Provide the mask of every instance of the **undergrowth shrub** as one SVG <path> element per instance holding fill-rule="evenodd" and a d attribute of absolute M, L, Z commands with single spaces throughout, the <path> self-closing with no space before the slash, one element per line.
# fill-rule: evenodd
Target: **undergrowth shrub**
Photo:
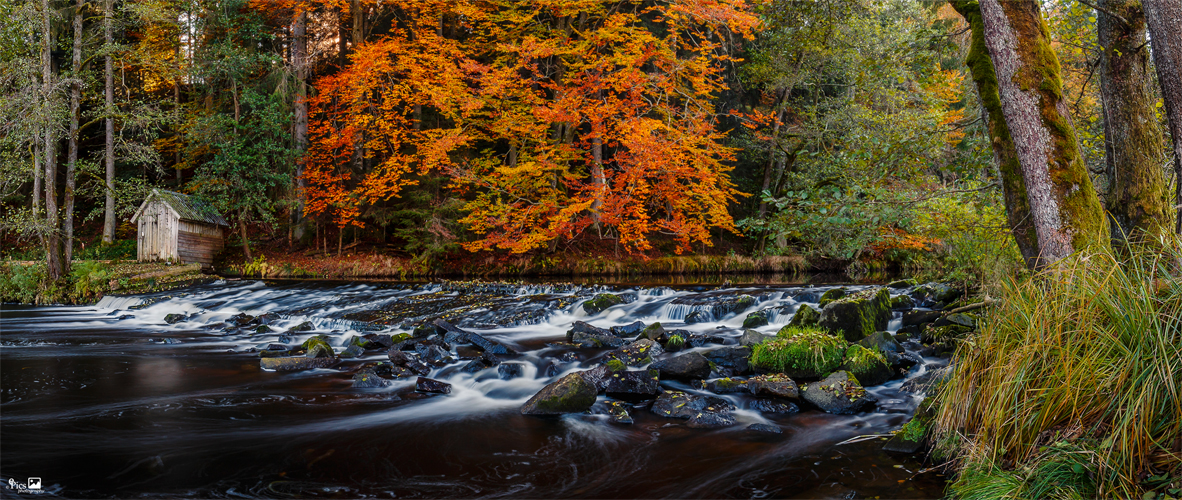
<path fill-rule="evenodd" d="M 1145 491 L 1154 490 L 1177 497 L 1182 481 L 1182 247 L 1173 240 L 1154 251 L 1131 249 L 1122 258 L 1099 252 L 1077 254 L 1034 276 L 1002 283 L 997 295 L 1001 300 L 985 317 L 976 335 L 966 338 L 956 351 L 951 375 L 939 394 L 941 403 L 936 420 L 937 443 L 954 458 L 960 473 L 949 491 L 961 498 L 1044 498 L 1141 497 Z M 1166 478 L 1151 485 L 1142 481 L 1145 477 Z"/>
<path fill-rule="evenodd" d="M 38 263 L 26 265 L 8 262 L 0 262 L 0 301 L 6 302 L 33 303 L 37 301 L 41 290 L 41 284 L 46 276 L 45 263 Z"/>

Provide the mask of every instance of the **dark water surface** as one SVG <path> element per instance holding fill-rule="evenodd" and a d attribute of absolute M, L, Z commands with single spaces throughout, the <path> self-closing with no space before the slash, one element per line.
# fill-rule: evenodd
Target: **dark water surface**
<path fill-rule="evenodd" d="M 563 340 L 574 320 L 605 327 L 640 321 L 722 336 L 735 344 L 746 312 L 813 301 L 818 288 L 774 286 L 712 290 L 708 294 L 752 294 L 758 305 L 699 324 L 680 324 L 695 307 L 673 302 L 702 292 L 690 289 L 631 288 L 636 300 L 590 316 L 578 305 L 596 290 L 590 286 L 526 285 L 485 290 L 452 290 L 433 285 L 224 282 L 140 297 L 109 297 L 92 307 L 35 307 L 4 305 L 0 325 L 0 478 L 4 497 L 17 496 L 7 483 L 40 476 L 47 494 L 68 497 L 298 497 L 719 498 L 940 498 L 944 480 L 914 457 L 883 452 L 881 439 L 838 445 L 851 437 L 894 431 L 909 418 L 920 398 L 899 390 L 902 379 L 869 389 L 881 401 L 876 411 L 843 417 L 808 409 L 796 415 L 763 414 L 749 409 L 750 396 L 724 395 L 736 405 L 737 426 L 716 430 L 690 429 L 683 420 L 664 419 L 640 407 L 631 409 L 634 425 L 612 424 L 606 415 L 570 415 L 560 418 L 523 417 L 518 411 L 522 403 L 554 378 L 602 362 L 600 351 L 546 345 Z M 380 389 L 353 389 L 350 372 L 361 362 L 386 359 L 379 351 L 330 369 L 268 373 L 249 349 L 272 342 L 288 327 L 311 320 L 316 330 L 295 335 L 292 344 L 318 333 L 329 333 L 337 347 L 360 330 L 405 331 L 400 324 L 451 310 L 453 322 L 521 350 L 525 377 L 501 381 L 494 368 L 471 374 L 457 370 L 466 360 L 433 371 L 430 376 L 453 384 L 452 394 L 430 396 L 414 392 L 413 379 Z M 281 314 L 272 334 L 204 327 L 243 311 L 255 315 L 270 311 Z M 783 435 L 762 434 L 744 429 L 755 422 L 780 425 Z M 783 312 L 759 331 L 775 333 L 792 315 Z M 169 313 L 186 314 L 187 320 L 170 326 L 162 319 Z M 664 387 L 694 392 L 687 384 L 661 381 Z"/>

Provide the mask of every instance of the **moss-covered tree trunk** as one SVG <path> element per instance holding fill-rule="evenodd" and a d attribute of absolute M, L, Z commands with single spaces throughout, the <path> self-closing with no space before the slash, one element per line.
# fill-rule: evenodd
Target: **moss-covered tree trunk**
<path fill-rule="evenodd" d="M 1028 267 L 1033 268 L 1037 261 L 1038 252 L 1037 239 L 1030 213 L 1030 207 L 1026 197 L 1026 188 L 1016 151 L 1002 111 L 997 80 L 992 61 L 985 43 L 979 6 L 977 0 L 954 0 L 950 3 L 965 19 L 970 26 L 972 35 L 966 62 L 972 75 L 985 116 L 993 150 L 1001 179 L 1007 214 L 1007 222 L 1016 241 L 1021 254 Z"/>
<path fill-rule="evenodd" d="M 1133 236 L 1137 230 L 1152 236 L 1169 229 L 1170 213 L 1166 180 L 1161 164 L 1161 130 L 1156 116 L 1146 40 L 1145 16 L 1139 0 L 1103 0 L 1099 5 L 1105 10 L 1097 14 L 1098 39 L 1103 51 L 1101 57 L 1101 92 L 1104 114 L 1105 146 L 1105 174 L 1110 181 L 1106 207 L 1112 218 L 1113 237 Z"/>
<path fill-rule="evenodd" d="M 1154 64 L 1162 92 L 1172 140 L 1173 157 L 1176 183 L 1175 203 L 1178 209 L 1175 231 L 1182 234 L 1182 0 L 1142 0 L 1151 40 Z"/>
<path fill-rule="evenodd" d="M 997 78 L 1002 111 L 1011 134 L 1022 173 L 1039 251 L 1036 267 L 1043 267 L 1059 260 L 1076 250 L 1107 239 L 1107 227 L 1099 200 L 1086 170 L 1063 93 L 1059 62 L 1051 46 L 1051 41 L 1037 0 L 981 0 L 980 7 L 985 45 L 989 51 Z"/>

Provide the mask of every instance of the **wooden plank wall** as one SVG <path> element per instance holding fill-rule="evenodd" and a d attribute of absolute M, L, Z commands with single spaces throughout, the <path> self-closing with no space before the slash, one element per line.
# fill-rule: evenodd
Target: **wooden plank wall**
<path fill-rule="evenodd" d="M 137 256 L 140 261 L 177 260 L 187 263 L 197 262 L 204 263 L 212 263 L 214 256 L 222 250 L 224 233 L 222 228 L 214 225 L 179 220 L 176 214 L 162 203 L 153 203 L 143 209 L 138 222 L 137 245 Z"/>
<path fill-rule="evenodd" d="M 202 224 L 186 221 L 180 221 L 177 240 L 179 257 L 182 262 L 187 263 L 197 262 L 211 264 L 215 256 L 223 250 L 223 229 L 217 226 Z"/>

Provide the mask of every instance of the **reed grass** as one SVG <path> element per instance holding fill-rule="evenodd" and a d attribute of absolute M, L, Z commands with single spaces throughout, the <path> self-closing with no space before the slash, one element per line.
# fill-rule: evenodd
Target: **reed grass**
<path fill-rule="evenodd" d="M 1142 479 L 1155 475 L 1174 478 L 1166 487 L 1176 489 L 1182 473 L 1182 247 L 1176 239 L 1147 249 L 1127 248 L 1118 256 L 1100 251 L 1074 256 L 1035 276 L 1003 282 L 994 292 L 1002 301 L 987 314 L 979 331 L 962 342 L 955 353 L 953 372 L 939 393 L 940 403 L 933 430 L 943 452 L 951 454 L 960 473 L 949 492 L 960 498 L 1043 498 L 1140 497 L 1148 489 Z"/>

